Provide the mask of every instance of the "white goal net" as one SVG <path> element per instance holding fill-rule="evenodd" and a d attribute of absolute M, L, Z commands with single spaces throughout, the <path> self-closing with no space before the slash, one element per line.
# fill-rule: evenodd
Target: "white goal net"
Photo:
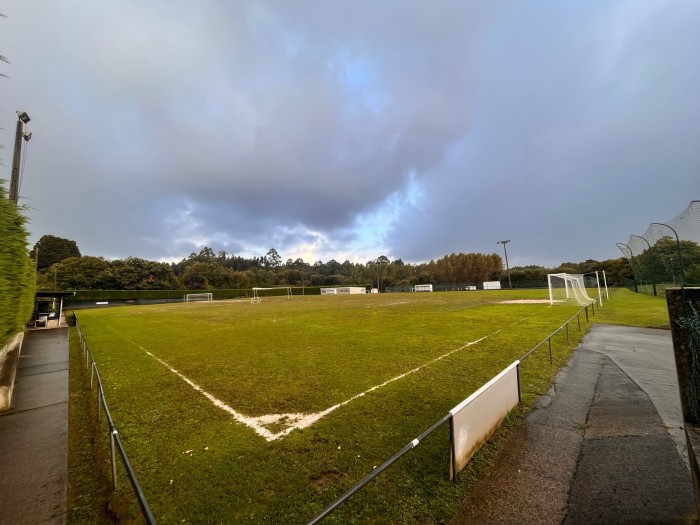
<path fill-rule="evenodd" d="M 584 277 L 582 274 L 575 274 L 560 273 L 556 274 L 548 274 L 548 284 L 550 300 L 550 306 L 556 302 L 558 303 L 577 304 L 581 306 L 586 306 L 595 301 L 587 293 L 585 286 Z"/>
<path fill-rule="evenodd" d="M 184 302 L 191 302 L 204 301 L 209 302 L 213 301 L 213 293 L 194 293 L 192 294 L 186 294 L 184 297 Z"/>

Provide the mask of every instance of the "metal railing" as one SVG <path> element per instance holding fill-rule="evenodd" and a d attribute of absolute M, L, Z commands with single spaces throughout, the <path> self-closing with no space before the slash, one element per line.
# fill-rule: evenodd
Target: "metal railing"
<path fill-rule="evenodd" d="M 113 490 L 117 489 L 117 465 L 116 452 L 117 450 L 141 509 L 144 519 L 148 525 L 155 525 L 156 521 L 129 461 L 117 429 L 108 407 L 102 383 L 96 363 L 83 334 L 75 312 L 73 312 L 76 328 L 79 338 L 86 369 L 90 368 L 91 372 L 90 379 L 90 390 L 97 384 L 97 421 L 101 420 L 101 411 L 103 411 L 107 422 L 110 442 L 111 463 Z"/>
<path fill-rule="evenodd" d="M 452 415 L 448 413 L 386 461 L 346 492 L 335 500 L 322 511 L 310 520 L 306 525 L 314 525 L 320 522 L 380 474 L 385 471 L 407 453 L 418 446 L 422 440 L 451 419 Z M 595 308 L 596 300 L 583 307 L 573 316 L 534 347 L 523 355 L 519 360 L 521 363 L 546 343 L 548 344 L 550 365 L 553 361 L 552 338 L 563 330 L 566 330 L 567 344 L 570 343 L 569 325 L 576 319 L 579 332 L 581 331 L 581 314 L 585 315 L 586 324 L 590 323 L 590 316 L 595 316 Z M 517 380 L 520 382 L 520 375 Z"/>

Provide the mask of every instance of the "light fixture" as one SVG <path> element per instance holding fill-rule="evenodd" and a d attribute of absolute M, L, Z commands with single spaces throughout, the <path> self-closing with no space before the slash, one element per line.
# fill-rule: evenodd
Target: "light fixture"
<path fill-rule="evenodd" d="M 18 111 L 17 113 L 19 120 L 26 124 L 27 123 L 31 120 L 27 113 L 25 112 L 20 112 Z"/>

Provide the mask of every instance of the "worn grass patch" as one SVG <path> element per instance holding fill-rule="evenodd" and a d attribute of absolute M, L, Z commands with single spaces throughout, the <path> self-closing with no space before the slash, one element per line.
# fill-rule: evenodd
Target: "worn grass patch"
<path fill-rule="evenodd" d="M 242 301 L 111 308 L 78 312 L 80 323 L 99 366 L 110 407 L 126 449 L 156 518 L 163 523 L 304 523 L 500 371 L 573 316 L 579 308 L 541 304 L 499 304 L 506 299 L 542 299 L 548 291 L 542 290 L 280 298 L 266 298 L 260 305 Z M 495 450 L 487 445 L 456 485 L 448 481 L 449 442 L 446 424 L 327 519 L 327 523 L 442 523 L 451 516 L 459 497 Z M 526 360 L 521 371 L 524 404 L 506 422 L 516 425 L 525 409 L 548 388 L 554 375 L 583 335 L 573 324 L 568 341 L 563 331 L 552 339 L 552 365 L 547 344 Z M 212 397 L 249 419 L 273 414 L 313 414 L 340 405 L 310 425 L 269 441 L 211 401 Z M 110 504 L 126 522 L 137 517 L 139 511 L 124 477 Z M 289 426 L 290 416 L 266 424 L 273 434 Z"/>

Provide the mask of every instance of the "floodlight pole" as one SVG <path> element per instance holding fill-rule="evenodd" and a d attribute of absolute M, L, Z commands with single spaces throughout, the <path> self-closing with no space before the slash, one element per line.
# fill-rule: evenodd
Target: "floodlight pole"
<path fill-rule="evenodd" d="M 31 137 L 31 133 L 25 133 L 23 126 L 31 120 L 26 112 L 21 112 L 17 112 L 18 118 L 16 130 L 10 185 L 9 199 L 17 205 L 19 196 L 20 165 L 21 161 L 22 139 L 28 142 Z"/>
<path fill-rule="evenodd" d="M 627 244 L 618 242 L 616 244 L 626 258 L 624 252 L 620 246 L 625 246 L 629 250 L 630 254 L 629 263 L 631 267 L 633 272 L 634 288 L 635 293 L 638 293 L 638 288 L 636 276 L 636 273 L 633 262 L 633 253 L 631 248 Z"/>
<path fill-rule="evenodd" d="M 677 248 L 678 253 L 679 257 L 679 261 L 681 276 L 681 287 L 683 287 L 685 282 L 684 275 L 684 271 L 680 246 L 679 238 L 676 230 L 667 224 L 663 223 L 652 222 L 651 225 L 659 225 L 664 226 L 670 229 L 674 234 L 676 238 Z"/>
<path fill-rule="evenodd" d="M 507 253 L 506 244 L 510 242 L 510 240 L 504 240 L 500 241 L 497 241 L 497 244 L 502 244 L 504 249 L 505 258 L 506 264 L 506 273 L 508 277 L 509 284 L 509 288 L 512 289 L 512 284 L 510 275 L 509 270 L 509 266 Z"/>
<path fill-rule="evenodd" d="M 641 236 L 635 235 L 631 235 L 631 237 L 636 237 L 641 239 L 646 242 L 648 246 L 649 252 L 650 261 L 652 266 L 652 278 L 653 292 L 654 296 L 657 296 L 657 291 L 655 279 L 655 269 L 653 259 L 653 254 L 651 250 L 651 246 L 647 239 Z"/>

